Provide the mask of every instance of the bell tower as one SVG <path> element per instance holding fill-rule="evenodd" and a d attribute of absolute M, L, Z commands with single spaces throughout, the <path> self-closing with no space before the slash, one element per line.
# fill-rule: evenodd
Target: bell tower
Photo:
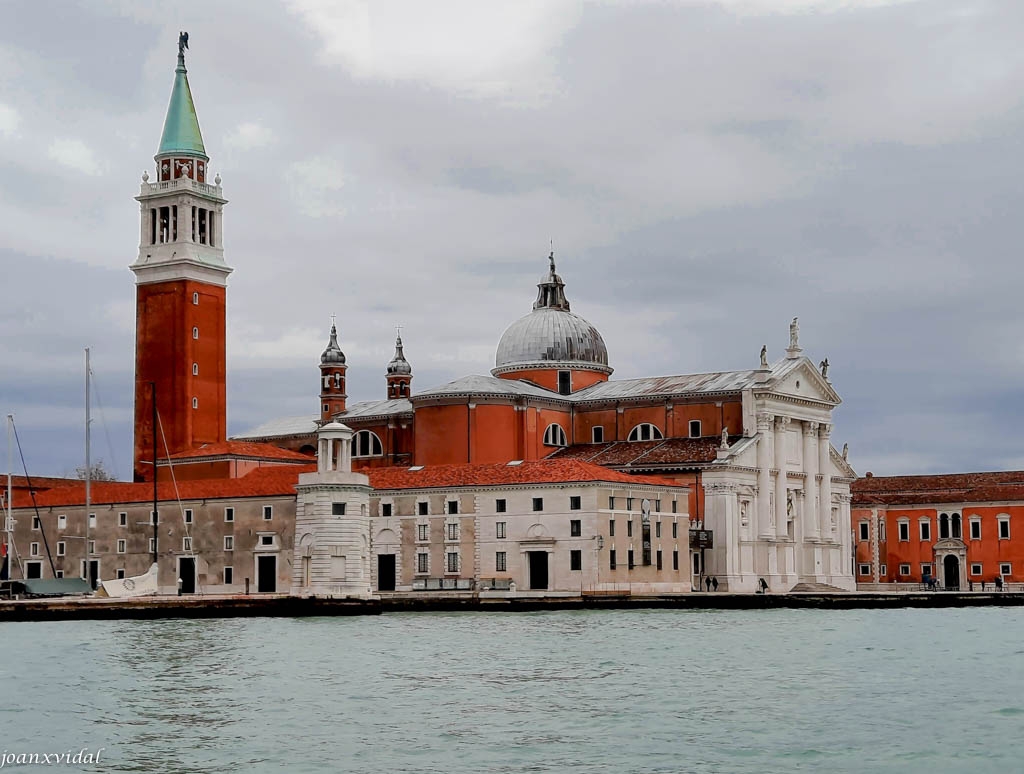
<path fill-rule="evenodd" d="M 225 202 L 219 175 L 208 183 L 208 161 L 185 67 L 188 33 L 180 33 L 173 86 L 157 154 L 155 181 L 144 171 L 137 200 L 140 204 L 140 247 L 137 260 L 131 265 L 137 284 L 136 360 L 134 422 L 134 478 L 139 481 L 153 476 L 152 455 L 154 433 L 150 382 L 155 383 L 159 420 L 171 454 L 226 440 L 226 280 L 232 270 L 224 260 L 222 215 Z M 158 457 L 165 456 L 164 438 L 157 436 Z"/>
<path fill-rule="evenodd" d="M 388 399 L 409 398 L 411 393 L 412 368 L 404 356 L 403 345 L 399 329 L 396 339 L 394 358 L 388 364 L 386 373 L 387 395 Z"/>
<path fill-rule="evenodd" d="M 341 412 L 345 411 L 347 398 L 345 381 L 347 368 L 345 356 L 338 343 L 336 325 L 332 314 L 332 324 L 329 342 L 321 356 L 321 389 L 320 393 L 321 407 L 321 420 L 325 423 L 330 422 L 333 416 Z"/>

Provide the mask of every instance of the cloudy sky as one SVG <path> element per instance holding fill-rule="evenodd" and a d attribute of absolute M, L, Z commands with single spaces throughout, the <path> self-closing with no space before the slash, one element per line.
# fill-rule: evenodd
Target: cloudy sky
<path fill-rule="evenodd" d="M 226 259 L 236 268 L 229 285 L 229 431 L 238 433 L 273 416 L 317 413 L 318 356 L 335 312 L 349 364 L 349 399 L 381 398 L 398 322 L 421 390 L 468 373 L 488 373 L 503 328 L 530 309 L 551 239 L 571 303 L 605 335 L 616 378 L 756 367 L 760 345 L 781 356 L 791 316 L 801 317 L 801 342 L 813 360 L 829 357 L 833 384 L 843 397 L 832 440 L 849 443 L 855 468 L 880 474 L 1024 467 L 1021 213 L 1024 209 L 1024 3 L 993 0 L 665 0 L 658 2 L 360 2 L 35 2 L 5 2 L 0 54 L 0 410 L 15 412 L 30 471 L 55 475 L 80 464 L 83 443 L 82 348 L 91 345 L 98 397 L 93 452 L 123 477 L 130 472 L 134 317 L 133 261 L 138 250 L 138 182 L 156 150 L 172 81 L 178 29 L 190 31 L 189 75 L 212 168 L 224 179 Z"/>

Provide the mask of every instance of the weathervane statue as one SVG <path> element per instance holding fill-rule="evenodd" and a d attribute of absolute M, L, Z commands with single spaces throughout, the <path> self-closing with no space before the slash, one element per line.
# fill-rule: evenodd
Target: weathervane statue
<path fill-rule="evenodd" d="M 189 35 L 187 31 L 180 31 L 179 34 L 178 46 L 179 50 L 179 57 L 183 58 L 185 49 L 189 49 Z"/>

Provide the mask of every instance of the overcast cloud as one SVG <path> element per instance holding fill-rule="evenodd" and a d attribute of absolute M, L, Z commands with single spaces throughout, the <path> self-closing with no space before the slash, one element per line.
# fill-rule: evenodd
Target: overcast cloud
<path fill-rule="evenodd" d="M 617 378 L 755 367 L 762 343 L 777 358 L 787 343 L 789 318 L 800 316 L 802 345 L 816 362 L 827 355 L 843 404 L 835 414 L 834 443 L 849 442 L 855 468 L 880 474 L 1024 467 L 1021 414 L 1024 344 L 1019 247 L 1024 195 L 1024 3 L 979 0 L 719 0 L 663 2 L 326 2 L 142 2 L 6 3 L 0 43 L 0 410 L 14 412 L 32 473 L 56 474 L 80 464 L 83 434 L 82 347 L 91 346 L 100 397 L 93 452 L 124 477 L 130 473 L 135 278 L 127 268 L 138 252 L 138 179 L 152 165 L 173 77 L 178 29 L 190 31 L 189 76 L 213 172 L 224 177 L 226 259 L 236 270 L 229 283 L 229 430 L 237 433 L 274 416 L 317 413 L 318 357 L 335 312 L 348 361 L 350 400 L 381 398 L 398 322 L 419 390 L 470 373 L 488 373 L 503 328 L 529 310 L 551 239 L 572 306 L 603 332 Z"/>

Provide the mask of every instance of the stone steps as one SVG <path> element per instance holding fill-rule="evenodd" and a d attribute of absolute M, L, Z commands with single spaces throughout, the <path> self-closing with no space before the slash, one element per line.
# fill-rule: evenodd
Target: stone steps
<path fill-rule="evenodd" d="M 789 591 L 792 593 L 846 593 L 846 590 L 825 583 L 809 582 L 802 582 L 797 584 Z"/>

